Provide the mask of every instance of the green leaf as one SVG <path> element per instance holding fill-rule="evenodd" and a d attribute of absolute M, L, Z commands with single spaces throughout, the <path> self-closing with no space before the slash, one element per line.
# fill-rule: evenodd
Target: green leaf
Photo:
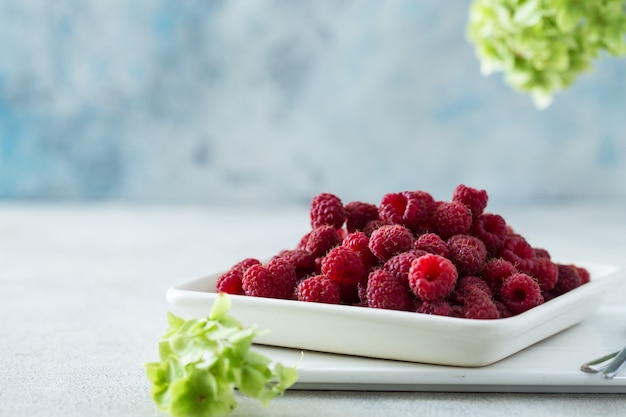
<path fill-rule="evenodd" d="M 542 17 L 542 11 L 540 7 L 540 0 L 528 0 L 516 9 L 513 17 L 513 21 L 517 24 L 524 26 L 532 26 L 537 24 Z"/>
<path fill-rule="evenodd" d="M 227 314 L 231 307 L 231 302 L 229 297 L 224 293 L 219 293 L 213 304 L 209 317 L 210 320 L 218 320 Z"/>

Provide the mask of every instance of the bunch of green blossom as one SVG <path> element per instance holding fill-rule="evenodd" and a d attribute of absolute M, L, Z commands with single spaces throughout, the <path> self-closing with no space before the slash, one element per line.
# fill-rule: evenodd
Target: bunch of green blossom
<path fill-rule="evenodd" d="M 593 60 L 599 58 L 602 53 L 617 56 L 626 54 L 626 0 L 475 0 L 470 7 L 468 37 L 475 45 L 483 74 L 487 75 L 496 71 L 504 73 L 505 81 L 515 89 L 530 94 L 540 109 L 549 106 L 555 93 L 570 86 L 581 73 L 591 69 Z"/>
<path fill-rule="evenodd" d="M 195 318 L 186 320 L 169 313 L 168 317 L 169 327 L 159 343 L 159 362 L 152 362 L 145 365 L 148 378 L 152 383 L 151 390 L 152 397 L 159 408 L 177 417 L 209 417 L 229 414 L 237 405 L 234 393 L 235 389 L 246 395 L 259 400 L 263 405 L 267 405 L 274 397 L 281 394 L 297 381 L 297 370 L 276 363 L 271 369 L 271 360 L 251 349 L 254 338 L 261 333 L 255 326 L 244 327 L 233 317 L 227 314 L 230 308 L 230 301 L 225 294 L 220 294 L 216 301 L 208 318 L 202 319 Z"/>

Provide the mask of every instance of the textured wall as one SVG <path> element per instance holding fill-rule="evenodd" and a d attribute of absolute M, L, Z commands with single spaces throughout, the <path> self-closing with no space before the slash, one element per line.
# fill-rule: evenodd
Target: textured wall
<path fill-rule="evenodd" d="M 538 112 L 530 99 L 509 89 L 498 76 L 482 77 L 472 48 L 465 38 L 468 0 L 456 2 L 399 0 L 391 1 L 238 1 L 0 0 L 0 199 L 112 199 L 225 202 L 238 204 L 308 201 L 315 192 L 332 191 L 344 198 L 375 201 L 390 190 L 424 189 L 446 199 L 458 182 L 487 189 L 495 200 L 595 198 L 626 198 L 626 58 L 599 61 L 593 73 L 584 75 L 570 91 L 557 96 L 551 108 Z"/>

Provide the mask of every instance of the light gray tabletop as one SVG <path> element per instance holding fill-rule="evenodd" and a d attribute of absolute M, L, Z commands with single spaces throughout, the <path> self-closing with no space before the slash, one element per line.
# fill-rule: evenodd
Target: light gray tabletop
<path fill-rule="evenodd" d="M 306 209 L 250 210 L 196 206 L 158 206 L 115 204 L 0 204 L 0 352 L 0 416 L 163 416 L 151 401 L 143 364 L 156 358 L 157 341 L 165 328 L 166 311 L 171 310 L 165 299 L 165 292 L 170 286 L 223 269 L 246 256 L 265 258 L 294 245 L 309 227 Z M 232 416 L 450 416 L 585 416 L 591 415 L 622 416 L 626 411 L 626 394 L 564 394 L 299 391 L 290 391 L 264 408 L 253 400 L 238 396 L 239 406 Z M 506 207 L 493 209 L 536 246 L 547 247 L 556 258 L 581 259 L 626 267 L 626 203 Z"/>

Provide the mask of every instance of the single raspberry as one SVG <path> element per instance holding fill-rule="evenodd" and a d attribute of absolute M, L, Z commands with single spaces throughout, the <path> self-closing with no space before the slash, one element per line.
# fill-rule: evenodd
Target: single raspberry
<path fill-rule="evenodd" d="M 338 229 L 342 227 L 345 221 L 345 211 L 341 200 L 336 195 L 329 193 L 322 193 L 313 197 L 310 207 L 310 219 L 312 230 L 323 225 L 328 225 Z"/>
<path fill-rule="evenodd" d="M 369 247 L 373 254 L 379 259 L 384 262 L 396 254 L 408 251 L 413 247 L 413 235 L 411 231 L 405 227 L 400 225 L 384 225 L 373 231 L 371 236 L 370 236 Z"/>
<path fill-rule="evenodd" d="M 496 319 L 500 318 L 500 314 L 498 308 L 487 294 L 478 290 L 473 290 L 468 292 L 463 301 L 462 310 L 463 317 L 470 319 L 484 319 L 482 320 Z"/>
<path fill-rule="evenodd" d="M 399 310 L 406 311 L 412 310 L 413 306 L 412 298 L 406 287 L 400 284 L 394 276 L 390 272 L 383 269 L 376 269 L 369 274 L 367 286 L 367 298 L 368 306 L 373 308 Z"/>
<path fill-rule="evenodd" d="M 345 205 L 344 210 L 346 217 L 346 228 L 349 233 L 364 230 L 368 222 L 374 220 L 378 220 L 379 216 L 378 207 L 373 204 L 356 201 L 355 202 L 351 202 Z"/>
<path fill-rule="evenodd" d="M 507 235 L 506 223 L 503 217 L 496 214 L 484 213 L 476 217 L 475 216 L 471 229 L 470 234 L 482 240 L 490 256 L 495 256 L 502 246 Z"/>
<path fill-rule="evenodd" d="M 415 241 L 414 248 L 445 257 L 449 257 L 448 249 L 446 243 L 440 236 L 435 233 L 426 233 L 419 236 Z"/>
<path fill-rule="evenodd" d="M 487 251 L 483 242 L 479 239 L 473 236 L 467 235 L 455 235 L 448 239 L 447 246 L 449 254 L 448 258 L 454 263 L 460 275 L 473 275 L 481 272 L 487 259 Z"/>
<path fill-rule="evenodd" d="M 376 230 L 382 226 L 387 225 L 388 225 L 388 223 L 382 220 L 378 219 L 376 220 L 372 220 L 366 223 L 365 228 L 364 226 L 363 231 L 367 236 L 371 236 L 372 233 Z"/>
<path fill-rule="evenodd" d="M 555 295 L 561 295 L 570 291 L 578 287 L 582 284 L 578 270 L 576 266 L 571 264 L 557 264 L 558 270 L 558 279 L 556 284 L 554 288 Z"/>
<path fill-rule="evenodd" d="M 439 299 L 443 299 L 449 295 L 455 287 L 458 277 L 457 269 L 449 259 L 433 254 L 427 254 L 413 260 L 409 272 L 409 285 L 412 292 L 420 299 L 424 301 L 429 301 Z"/>
<path fill-rule="evenodd" d="M 441 300 L 424 301 L 419 303 L 416 311 L 419 313 L 425 314 L 445 316 L 453 316 L 453 309 L 449 302 L 439 299 Z"/>
<path fill-rule="evenodd" d="M 299 249 L 291 249 L 289 250 L 284 250 L 280 252 L 275 256 L 287 260 L 294 268 L 297 278 L 300 279 L 312 274 L 315 270 L 315 258 L 310 251 Z"/>
<path fill-rule="evenodd" d="M 452 236 L 459 234 L 468 234 L 472 224 L 472 213 L 468 207 L 458 202 L 439 202 L 434 210 L 430 219 L 430 227 L 445 240 Z"/>
<path fill-rule="evenodd" d="M 303 280 L 298 283 L 296 291 L 298 301 L 314 302 L 333 304 L 338 304 L 340 301 L 340 292 L 339 285 L 324 275 L 314 275 Z"/>
<path fill-rule="evenodd" d="M 502 301 L 513 314 L 519 314 L 543 303 L 544 301 L 539 284 L 530 275 L 523 273 L 517 273 L 506 278 L 502 285 L 501 294 Z"/>
<path fill-rule="evenodd" d="M 492 291 L 493 294 L 500 294 L 502 284 L 504 280 L 515 273 L 519 272 L 513 265 L 512 263 L 501 258 L 491 258 L 486 263 L 482 271 L 482 276 Z"/>
<path fill-rule="evenodd" d="M 537 281 L 542 291 L 547 291 L 551 290 L 556 286 L 558 279 L 558 266 L 554 263 L 548 258 L 541 257 L 536 259 L 533 266 L 532 275 Z"/>
<path fill-rule="evenodd" d="M 378 264 L 379 262 L 378 258 L 373 254 L 369 248 L 369 238 L 364 232 L 360 231 L 354 231 L 356 232 L 349 233 L 342 241 L 341 245 L 350 249 L 359 254 L 362 260 L 365 267 L 370 268 Z"/>
<path fill-rule="evenodd" d="M 261 262 L 254 258 L 246 258 L 233 266 L 226 272 L 219 277 L 218 278 L 216 284 L 216 290 L 219 292 L 224 292 L 230 294 L 243 295 L 244 291 L 242 287 L 242 280 L 244 272 L 250 267 L 257 264 L 261 264 Z"/>
<path fill-rule="evenodd" d="M 297 280 L 295 271 L 292 265 L 284 259 L 280 258 L 275 258 L 265 265 L 257 264 L 250 267 L 244 272 L 242 280 L 242 285 L 245 295 L 270 298 L 275 298 L 288 299 L 293 298 Z"/>
<path fill-rule="evenodd" d="M 343 246 L 337 246 L 329 251 L 326 256 L 322 259 L 321 266 L 321 273 L 339 284 L 351 285 L 355 285 L 366 275 L 366 270 L 360 256 L 355 252 Z"/>
<path fill-rule="evenodd" d="M 502 248 L 500 249 L 499 256 L 513 264 L 520 271 L 528 274 L 532 274 L 533 267 L 536 257 L 533 247 L 520 235 L 510 235 L 505 238 Z"/>
<path fill-rule="evenodd" d="M 315 258 L 323 256 L 331 249 L 341 243 L 341 239 L 337 230 L 333 226 L 324 225 L 326 226 L 321 226 L 314 229 L 310 232 L 305 244 L 304 249 L 310 252 Z"/>
<path fill-rule="evenodd" d="M 392 257 L 384 263 L 383 268 L 391 273 L 397 280 L 401 284 L 408 289 L 409 287 L 408 276 L 412 261 L 418 257 L 415 253 L 409 252 L 403 252 Z"/>
<path fill-rule="evenodd" d="M 451 302 L 462 305 L 466 297 L 470 294 L 476 291 L 482 292 L 491 299 L 492 293 L 487 283 L 481 278 L 474 276 L 463 276 L 458 279 L 455 289 L 452 292 L 448 297 Z"/>
<path fill-rule="evenodd" d="M 429 217 L 432 208 L 434 204 L 434 198 L 429 194 L 422 191 L 406 191 L 398 193 L 389 193 L 383 196 L 379 208 L 379 213 L 380 219 L 391 224 L 401 224 L 413 231 L 421 230 L 425 225 Z"/>
<path fill-rule="evenodd" d="M 486 191 L 469 187 L 463 184 L 459 184 L 455 189 L 453 193 L 452 200 L 463 204 L 469 208 L 474 218 L 482 214 L 488 203 L 488 195 Z"/>

